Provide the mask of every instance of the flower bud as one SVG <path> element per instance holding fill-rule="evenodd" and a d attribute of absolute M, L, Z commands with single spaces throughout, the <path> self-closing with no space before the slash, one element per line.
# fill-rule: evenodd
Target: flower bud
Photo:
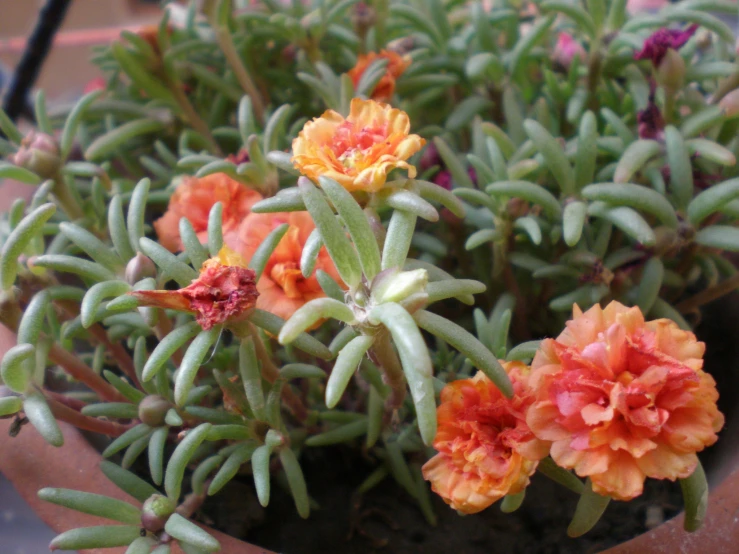
<path fill-rule="evenodd" d="M 722 98 L 719 103 L 719 107 L 724 111 L 727 118 L 731 118 L 739 116 L 739 88 L 732 91 Z"/>
<path fill-rule="evenodd" d="M 684 59 L 675 49 L 669 48 L 664 57 L 657 67 L 656 76 L 657 81 L 668 90 L 672 91 L 676 91 L 682 88 L 685 80 L 686 67 Z"/>
<path fill-rule="evenodd" d="M 382 280 L 377 288 L 373 287 L 373 295 L 377 303 L 393 302 L 399 302 L 414 294 L 425 292 L 428 281 L 428 272 L 424 269 L 417 269 L 410 271 L 401 271 Z"/>
<path fill-rule="evenodd" d="M 138 412 L 139 419 L 145 424 L 151 427 L 156 427 L 164 425 L 167 412 L 172 407 L 171 403 L 161 396 L 155 395 L 149 395 L 140 402 Z"/>
<path fill-rule="evenodd" d="M 142 279 L 151 277 L 152 278 L 156 277 L 157 271 L 155 264 L 151 259 L 139 252 L 136 256 L 129 261 L 126 267 L 125 274 L 126 281 L 130 284 L 133 285 Z"/>
<path fill-rule="evenodd" d="M 400 38 L 394 40 L 389 43 L 387 49 L 395 52 L 401 55 L 405 55 L 415 48 L 416 44 L 416 40 L 413 37 L 409 36 Z"/>
<path fill-rule="evenodd" d="M 61 165 L 61 161 L 59 155 L 59 148 L 57 142 L 52 136 L 36 131 L 32 131 L 22 140 L 20 149 L 9 159 L 16 165 L 32 171 L 41 177 L 47 179 L 55 177 L 59 170 Z"/>
<path fill-rule="evenodd" d="M 158 494 L 154 494 L 145 501 L 142 509 L 141 522 L 143 528 L 152 533 L 157 533 L 163 529 L 169 517 L 175 512 L 176 504 L 172 500 L 165 496 Z"/>
<path fill-rule="evenodd" d="M 364 2 L 361 1 L 354 5 L 351 15 L 351 20 L 357 34 L 361 36 L 367 33 L 368 30 L 375 24 L 376 18 L 375 10 Z"/>

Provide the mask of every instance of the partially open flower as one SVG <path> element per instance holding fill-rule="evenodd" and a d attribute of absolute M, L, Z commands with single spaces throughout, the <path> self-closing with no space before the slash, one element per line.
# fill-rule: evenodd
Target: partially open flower
<path fill-rule="evenodd" d="M 419 135 L 409 134 L 410 122 L 406 113 L 382 103 L 356 98 L 351 101 L 350 114 L 346 119 L 334 110 L 327 110 L 321 117 L 308 122 L 293 143 L 293 163 L 300 172 L 315 181 L 322 175 L 333 179 L 350 191 L 360 190 L 375 192 L 381 189 L 385 183 L 389 172 L 397 168 L 407 169 L 409 178 L 416 177 L 416 168 L 406 161 L 426 143 Z"/>
<path fill-rule="evenodd" d="M 154 291 L 137 291 L 129 293 L 138 299 L 141 305 L 192 312 L 203 329 L 207 330 L 218 324 L 241 321 L 249 315 L 255 306 L 259 294 L 256 287 L 254 270 L 247 269 L 246 261 L 239 255 L 225 246 L 216 257 L 206 260 L 201 268 L 199 277 L 186 287 L 175 291 L 158 290 Z"/>
<path fill-rule="evenodd" d="M 640 310 L 613 301 L 604 309 L 597 305 L 584 313 L 575 305 L 573 318 L 558 338 L 545 340 L 533 360 L 530 384 L 537 399 L 528 411 L 527 422 L 537 438 L 552 441 L 551 455 L 556 463 L 591 479 L 594 492 L 621 500 L 629 500 L 641 494 L 645 478 L 668 479 L 687 478 L 694 470 L 698 461 L 696 453 L 715 442 L 725 419 L 716 406 L 718 395 L 713 378 L 702 370 L 704 347 L 692 333 L 679 329 L 673 321 L 662 319 L 646 322 Z"/>
<path fill-rule="evenodd" d="M 392 97 L 395 89 L 395 82 L 405 71 L 411 63 L 409 56 L 402 56 L 395 51 L 383 50 L 379 53 L 373 52 L 366 54 L 360 54 L 355 65 L 348 73 L 355 87 L 356 88 L 366 70 L 375 60 L 382 59 L 387 59 L 388 63 L 384 74 L 375 87 L 370 95 L 373 100 L 385 102 L 389 101 Z"/>
<path fill-rule="evenodd" d="M 525 419 L 526 410 L 533 400 L 526 383 L 529 368 L 520 362 L 506 362 L 504 366 L 513 384 L 514 396 L 508 400 L 483 373 L 479 372 L 474 378 L 450 382 L 442 391 L 440 405 L 437 410 L 438 430 L 433 445 L 440 452 L 423 466 L 423 477 L 431 482 L 432 489 L 454 509 L 467 514 L 478 513 L 506 495 L 521 492 L 527 485 L 540 460 L 547 454 L 547 444 L 538 440 L 527 426 Z"/>
<path fill-rule="evenodd" d="M 656 31 L 646 39 L 642 49 L 634 54 L 634 59 L 638 60 L 647 59 L 652 61 L 654 67 L 658 67 L 664 58 L 669 49 L 677 50 L 684 46 L 697 30 L 699 25 L 694 24 L 683 31 L 679 30 L 661 28 Z"/>
<path fill-rule="evenodd" d="M 280 225 L 287 223 L 289 228 L 268 260 L 263 273 L 256 286 L 259 293 L 256 306 L 286 319 L 308 301 L 325 296 L 315 276 L 315 271 L 321 269 L 333 277 L 338 283 L 342 282 L 328 253 L 324 246 L 320 250 L 313 275 L 307 278 L 303 277 L 300 267 L 300 260 L 305 243 L 315 227 L 311 217 L 307 212 L 252 214 L 245 219 L 238 232 L 239 250 L 247 260 L 250 260 L 267 235 Z"/>
<path fill-rule="evenodd" d="M 210 210 L 216 202 L 221 202 L 223 206 L 222 226 L 225 245 L 236 249 L 235 234 L 241 221 L 250 213 L 251 206 L 263 198 L 260 194 L 223 173 L 215 173 L 202 178 L 185 177 L 172 196 L 166 213 L 153 224 L 161 245 L 173 252 L 182 250 L 183 246 L 179 230 L 179 222 L 182 217 L 186 217 L 192 225 L 201 243 L 207 242 L 207 229 Z"/>

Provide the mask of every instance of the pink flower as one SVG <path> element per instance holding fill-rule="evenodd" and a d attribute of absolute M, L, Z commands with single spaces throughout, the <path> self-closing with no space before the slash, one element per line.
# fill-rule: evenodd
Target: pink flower
<path fill-rule="evenodd" d="M 582 45 L 578 42 L 569 34 L 565 32 L 559 34 L 558 39 L 553 52 L 553 60 L 563 67 L 568 69 L 575 57 L 579 58 L 581 61 L 585 61 L 586 57 L 586 53 Z"/>
<path fill-rule="evenodd" d="M 557 339 L 548 339 L 543 342 L 533 361 L 529 383 L 535 399 L 527 413 L 526 421 L 537 439 L 552 441 L 550 455 L 559 466 L 574 470 L 580 477 L 590 477 L 595 493 L 627 501 L 641 495 L 645 477 L 673 480 L 690 476 L 698 463 L 696 453 L 715 442 L 725 419 L 716 406 L 718 395 L 713 378 L 702 370 L 704 346 L 692 333 L 679 329 L 675 323 L 665 318 L 646 322 L 639 308 L 630 308 L 612 301 L 605 309 L 597 305 L 584 313 L 575 305 L 572 319 Z"/>
<path fill-rule="evenodd" d="M 634 54 L 634 60 L 650 59 L 655 67 L 659 66 L 669 49 L 677 50 L 686 44 L 698 28 L 698 24 L 693 24 L 684 31 L 673 29 L 658 29 L 645 40 L 642 50 Z"/>

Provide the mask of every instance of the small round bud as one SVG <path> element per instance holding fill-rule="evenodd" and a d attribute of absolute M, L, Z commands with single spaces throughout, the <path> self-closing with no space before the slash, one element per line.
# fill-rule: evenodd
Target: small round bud
<path fill-rule="evenodd" d="M 685 80 L 686 68 L 685 62 L 681 55 L 674 49 L 669 48 L 664 57 L 657 68 L 656 76 L 659 83 L 670 91 L 676 91 L 682 88 Z"/>
<path fill-rule="evenodd" d="M 36 131 L 31 131 L 23 140 L 19 149 L 10 159 L 12 163 L 29 170 L 46 179 L 55 177 L 59 170 L 61 165 L 58 143 L 52 136 Z"/>
<path fill-rule="evenodd" d="M 385 278 L 373 285 L 372 295 L 377 303 L 392 302 L 399 302 L 415 294 L 425 293 L 428 282 L 428 272 L 424 269 L 418 269 L 409 271 L 397 271 L 386 276 Z"/>
<path fill-rule="evenodd" d="M 172 407 L 171 403 L 162 397 L 157 395 L 149 395 L 142 400 L 139 405 L 138 415 L 140 420 L 145 424 L 151 427 L 156 427 L 164 425 L 167 412 Z"/>
<path fill-rule="evenodd" d="M 151 259 L 139 252 L 136 256 L 129 261 L 126 267 L 125 274 L 126 281 L 130 284 L 133 285 L 142 279 L 149 277 L 156 277 L 157 271 L 155 264 Z"/>
<path fill-rule="evenodd" d="M 168 519 L 176 511 L 176 504 L 172 500 L 165 496 L 158 494 L 154 494 L 145 501 L 142 509 L 141 522 L 143 528 L 152 533 L 157 533 L 163 529 Z"/>

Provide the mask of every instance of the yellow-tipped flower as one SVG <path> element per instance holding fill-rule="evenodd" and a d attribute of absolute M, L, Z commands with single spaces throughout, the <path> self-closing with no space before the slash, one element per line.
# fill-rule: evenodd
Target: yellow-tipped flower
<path fill-rule="evenodd" d="M 321 176 L 332 178 L 348 190 L 374 192 L 380 190 L 385 183 L 389 172 L 397 168 L 406 169 L 410 178 L 416 177 L 416 168 L 405 161 L 423 147 L 426 141 L 416 134 L 409 134 L 410 122 L 407 113 L 383 103 L 355 98 L 352 102 L 349 116 L 345 118 L 333 110 L 328 110 L 320 117 L 308 122 L 293 143 L 293 163 L 300 172 L 315 181 Z"/>

